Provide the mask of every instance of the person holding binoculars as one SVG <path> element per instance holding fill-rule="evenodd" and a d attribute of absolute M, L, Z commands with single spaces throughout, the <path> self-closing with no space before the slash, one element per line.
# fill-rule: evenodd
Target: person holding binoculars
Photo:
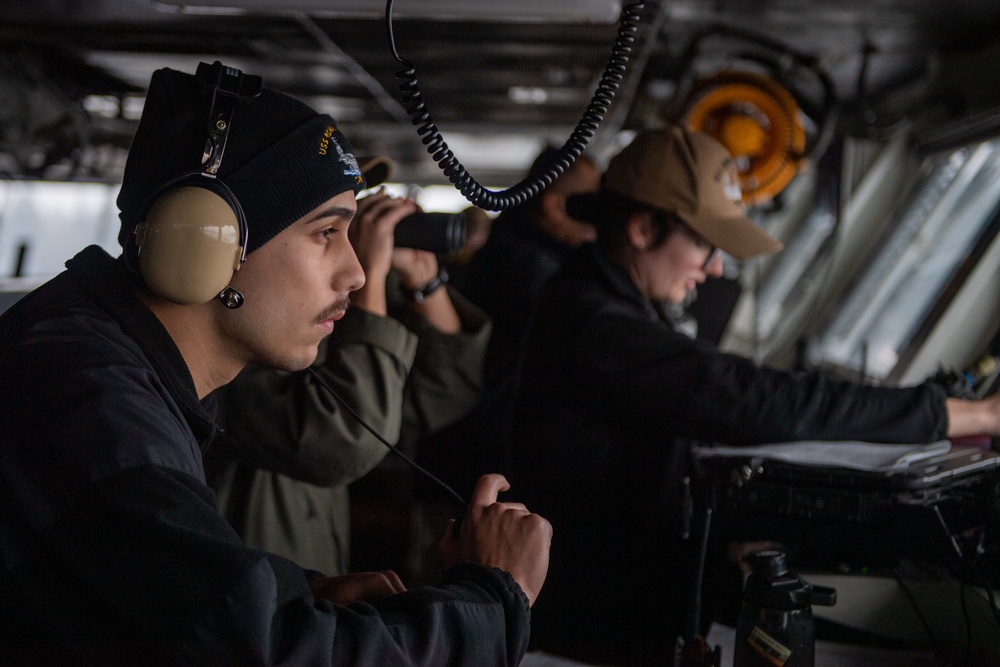
<path fill-rule="evenodd" d="M 320 374 L 372 428 L 390 442 L 411 442 L 454 422 L 471 411 L 480 398 L 483 362 L 492 324 L 485 314 L 449 287 L 434 251 L 400 246 L 396 228 L 404 219 L 414 226 L 423 224 L 423 236 L 409 237 L 424 247 L 457 240 L 465 227 L 433 226 L 414 214 L 420 212 L 412 199 L 392 197 L 381 188 L 358 200 L 358 211 L 350 227 L 350 239 L 365 274 L 365 286 L 351 294 L 351 306 L 321 347 L 312 370 Z M 216 492 L 220 510 L 248 545 L 290 558 L 302 566 L 334 577 L 350 572 L 350 507 L 348 485 L 374 470 L 389 450 L 358 424 L 307 371 L 284 372 L 252 365 L 218 392 L 219 420 L 226 435 L 206 453 L 207 479 Z M 386 179 L 392 164 L 385 157 L 358 159 L 370 187 Z"/>

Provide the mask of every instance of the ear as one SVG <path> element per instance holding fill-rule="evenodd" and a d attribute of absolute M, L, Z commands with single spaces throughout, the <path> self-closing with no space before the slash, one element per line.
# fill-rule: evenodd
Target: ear
<path fill-rule="evenodd" d="M 544 217 L 549 220 L 560 220 L 566 216 L 565 203 L 566 198 L 560 193 L 549 187 L 541 193 L 541 209 Z"/>
<path fill-rule="evenodd" d="M 651 245 L 655 236 L 650 215 L 645 212 L 638 212 L 631 215 L 626 226 L 626 232 L 629 243 L 631 247 L 639 249 L 645 248 Z"/>

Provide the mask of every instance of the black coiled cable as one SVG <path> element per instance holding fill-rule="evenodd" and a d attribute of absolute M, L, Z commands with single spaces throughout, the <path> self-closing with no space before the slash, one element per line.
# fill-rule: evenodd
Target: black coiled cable
<path fill-rule="evenodd" d="M 623 6 L 619 24 L 618 34 L 601 80 L 583 116 L 570 136 L 552 160 L 517 184 L 503 191 L 492 191 L 479 184 L 466 170 L 450 150 L 428 112 L 418 86 L 416 69 L 413 63 L 399 56 L 394 43 L 391 15 L 393 0 L 387 0 L 385 17 L 388 40 L 392 56 L 407 69 L 396 73 L 403 104 L 427 149 L 449 180 L 472 204 L 489 211 L 502 211 L 524 203 L 553 182 L 579 157 L 595 134 L 624 77 L 638 24 L 639 13 L 646 3 L 640 2 Z"/>

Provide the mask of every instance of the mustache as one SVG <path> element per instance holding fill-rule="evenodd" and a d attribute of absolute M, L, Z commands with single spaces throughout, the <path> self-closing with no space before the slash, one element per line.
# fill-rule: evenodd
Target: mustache
<path fill-rule="evenodd" d="M 350 305 L 350 300 L 349 296 L 345 296 L 322 311 L 320 316 L 318 317 L 317 322 L 321 322 L 329 319 L 340 312 L 346 311 Z"/>

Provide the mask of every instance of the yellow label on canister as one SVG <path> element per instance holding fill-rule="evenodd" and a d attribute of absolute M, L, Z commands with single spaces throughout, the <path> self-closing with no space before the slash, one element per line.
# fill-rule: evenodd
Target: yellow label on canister
<path fill-rule="evenodd" d="M 783 667 L 790 656 L 792 651 L 759 627 L 754 627 L 747 640 L 747 644 L 754 650 L 768 661 L 777 667 Z"/>

